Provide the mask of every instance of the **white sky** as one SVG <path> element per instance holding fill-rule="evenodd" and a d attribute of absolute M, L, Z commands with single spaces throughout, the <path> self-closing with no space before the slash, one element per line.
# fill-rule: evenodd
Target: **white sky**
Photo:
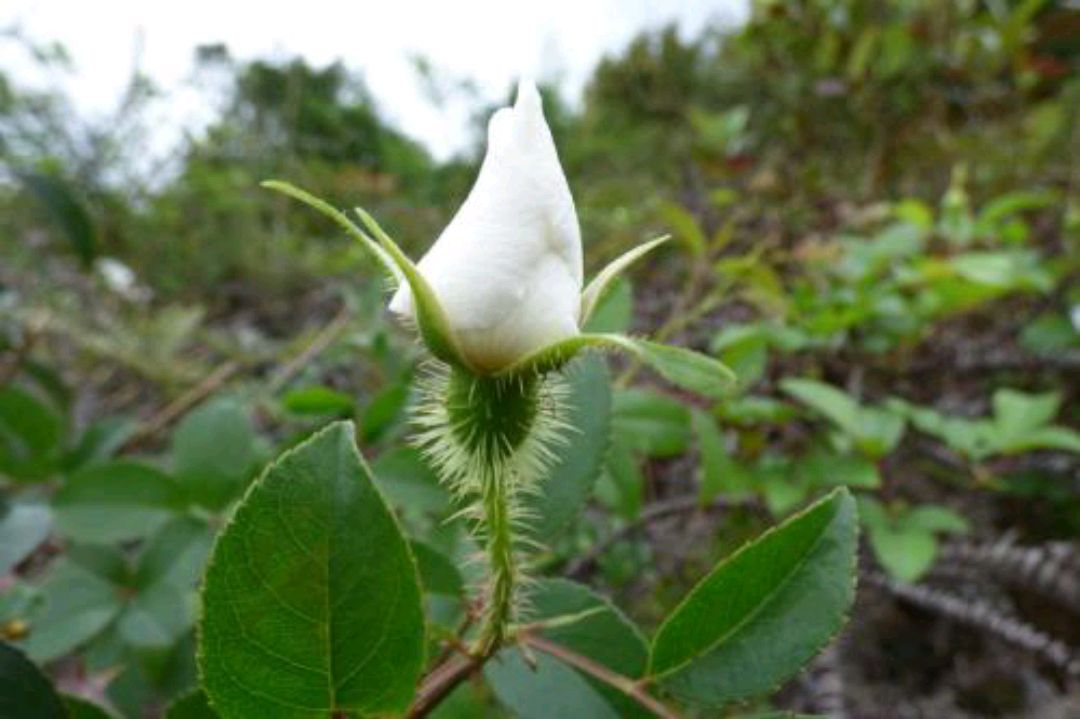
<path fill-rule="evenodd" d="M 227 0 L 1 0 L 0 30 L 16 26 L 35 41 L 60 41 L 68 48 L 77 72 L 43 76 L 10 42 L 0 43 L 0 63 L 18 83 L 37 87 L 56 84 L 68 90 L 80 115 L 102 117 L 115 107 L 138 56 L 140 66 L 166 94 L 159 106 L 161 135 L 175 138 L 182 128 L 198 128 L 208 117 L 208 102 L 190 82 L 195 46 L 223 42 L 238 59 L 303 56 L 316 65 L 341 59 L 350 69 L 362 72 L 385 117 L 444 158 L 463 148 L 467 140 L 467 109 L 462 105 L 438 108 L 425 97 L 410 58 L 424 55 L 440 73 L 475 82 L 484 100 L 502 99 L 513 80 L 523 74 L 542 80 L 558 79 L 572 100 L 578 98 L 585 79 L 599 58 L 624 46 L 639 30 L 676 21 L 685 36 L 692 36 L 711 21 L 735 25 L 747 16 L 749 0 L 453 0 L 429 1 L 415 0 L 263 2 Z"/>

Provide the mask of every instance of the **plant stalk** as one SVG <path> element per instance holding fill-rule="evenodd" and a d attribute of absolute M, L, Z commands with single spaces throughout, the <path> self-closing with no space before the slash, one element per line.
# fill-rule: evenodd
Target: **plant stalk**
<path fill-rule="evenodd" d="M 512 480 L 510 473 L 496 466 L 488 468 L 482 480 L 482 503 L 486 533 L 486 551 L 489 563 L 490 583 L 483 621 L 474 654 L 485 657 L 495 652 L 506 638 L 513 619 L 513 600 L 517 571 L 514 548 L 512 520 L 510 513 L 510 494 L 513 490 L 509 485 Z"/>

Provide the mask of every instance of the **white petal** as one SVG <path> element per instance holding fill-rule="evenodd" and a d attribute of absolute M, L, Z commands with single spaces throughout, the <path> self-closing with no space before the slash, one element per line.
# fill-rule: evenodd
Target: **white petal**
<path fill-rule="evenodd" d="M 490 120 L 487 152 L 475 184 L 462 207 L 418 265 L 441 302 L 466 356 L 481 369 L 497 369 L 551 342 L 576 334 L 583 271 L 580 235 L 575 207 L 543 114 L 540 96 L 532 82 L 521 82 L 515 106 L 498 110 Z M 390 309 L 407 317 L 413 314 L 410 291 L 403 285 L 391 300 Z"/>

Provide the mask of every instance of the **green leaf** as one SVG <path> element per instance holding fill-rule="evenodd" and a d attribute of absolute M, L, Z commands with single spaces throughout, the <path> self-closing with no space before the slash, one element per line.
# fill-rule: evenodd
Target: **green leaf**
<path fill-rule="evenodd" d="M 628 267 L 654 249 L 668 240 L 669 236 L 665 235 L 645 243 L 626 252 L 603 268 L 597 275 L 585 288 L 581 296 L 581 305 L 579 326 L 583 327 L 587 325 L 608 293 L 612 289 L 613 284 Z"/>
<path fill-rule="evenodd" d="M 702 505 L 707 505 L 720 495 L 735 501 L 749 496 L 751 482 L 744 467 L 732 458 L 726 448 L 724 438 L 714 419 L 706 413 L 696 410 L 692 414 L 692 424 L 697 440 L 700 457 L 700 480 L 699 495 Z"/>
<path fill-rule="evenodd" d="M 944 506 L 934 505 L 923 505 L 914 508 L 902 515 L 902 523 L 905 528 L 917 529 L 932 532 L 942 532 L 965 533 L 970 529 L 969 523 L 963 516 Z"/>
<path fill-rule="evenodd" d="M 629 448 L 654 457 L 665 457 L 677 455 L 684 451 L 689 441 L 690 433 L 690 412 L 683 404 L 667 396 L 645 389 L 629 389 L 616 392 L 614 399 L 613 437 L 620 443 Z"/>
<path fill-rule="evenodd" d="M 158 582 L 146 588 L 140 589 L 128 603 L 118 621 L 117 629 L 121 638 L 131 647 L 164 649 L 170 646 L 192 627 L 194 618 L 190 589 L 176 586 L 169 582 Z"/>
<path fill-rule="evenodd" d="M 46 477 L 52 472 L 64 424 L 59 415 L 34 395 L 17 387 L 0 387 L 0 476 L 5 474 L 18 480 L 38 480 Z"/>
<path fill-rule="evenodd" d="M 90 466 L 70 476 L 65 484 L 56 494 L 53 503 L 58 530 L 77 541 L 107 543 L 141 538 L 155 531 L 182 509 L 185 503 L 183 493 L 179 485 L 167 475 L 148 465 L 128 460 L 120 460 Z"/>
<path fill-rule="evenodd" d="M 205 693 L 201 690 L 195 690 L 184 695 L 172 703 L 168 708 L 165 715 L 165 719 L 219 719 L 219 715 L 211 708 Z"/>
<path fill-rule="evenodd" d="M 1057 450 L 1075 453 L 1080 453 L 1080 433 L 1070 428 L 1061 426 L 1048 426 L 1032 430 L 1021 437 L 1012 439 L 1002 447 L 1002 452 L 1013 453 L 1038 449 Z"/>
<path fill-rule="evenodd" d="M 830 385 L 813 380 L 792 378 L 781 381 L 781 389 L 829 419 L 842 431 L 853 439 L 860 451 L 873 458 L 879 458 L 887 454 L 896 447 L 903 435 L 905 424 L 903 416 L 885 407 L 863 407 L 846 393 Z"/>
<path fill-rule="evenodd" d="M 600 473 L 611 435 L 612 417 L 612 402 L 609 373 L 604 362 L 598 357 L 582 357 L 566 367 L 564 376 L 569 388 L 565 421 L 573 428 L 566 437 L 566 444 L 559 448 L 556 459 L 543 480 L 540 492 L 526 495 L 526 503 L 535 518 L 529 525 L 529 531 L 542 542 L 547 542 L 569 523 L 584 507 Z"/>
<path fill-rule="evenodd" d="M 767 509 L 775 517 L 783 516 L 804 503 L 811 491 L 811 487 L 808 483 L 804 474 L 796 471 L 792 458 L 773 454 L 764 454 L 750 468 L 752 481 L 764 498 Z"/>
<path fill-rule="evenodd" d="M 95 421 L 84 431 L 75 447 L 63 457 L 63 468 L 68 471 L 76 470 L 89 463 L 106 459 L 114 455 L 132 435 L 137 426 L 135 422 L 123 417 L 106 417 Z"/>
<path fill-rule="evenodd" d="M 40 662 L 49 661 L 68 653 L 97 635 L 121 613 L 123 601 L 113 582 L 98 569 L 81 564 L 69 557 L 54 564 L 42 588 L 44 600 L 39 610 L 30 616 L 30 634 L 22 645 L 30 657 Z"/>
<path fill-rule="evenodd" d="M 203 520 L 185 516 L 173 519 L 143 545 L 135 570 L 134 583 L 137 588 L 147 588 L 159 583 L 167 583 L 180 587 L 192 586 L 201 575 L 213 543 L 213 529 Z"/>
<path fill-rule="evenodd" d="M 324 717 L 333 710 L 371 713 L 400 711 L 410 702 L 423 661 L 424 621 L 416 566 L 398 524 L 376 488 L 354 442 L 351 422 L 336 422 L 280 457 L 253 485 L 216 543 L 204 583 L 200 640 L 200 663 L 205 690 L 224 719 Z"/>
<path fill-rule="evenodd" d="M 0 717 L 15 719 L 68 719 L 68 715 L 60 698 L 45 675 L 28 659 L 19 651 L 7 643 L 0 642 Z"/>
<path fill-rule="evenodd" d="M 736 375 L 725 365 L 717 360 L 697 352 L 681 347 L 661 344 L 645 340 L 631 339 L 636 349 L 632 351 L 636 356 L 674 385 L 709 398 L 722 398 L 730 394 L 736 380 Z"/>
<path fill-rule="evenodd" d="M 880 527 L 870 532 L 870 543 L 878 560 L 889 574 L 907 582 L 916 581 L 931 567 L 935 559 L 937 550 L 937 541 L 932 533 L 918 530 L 897 530 L 887 527 Z"/>
<path fill-rule="evenodd" d="M 256 437 L 247 411 L 235 401 L 227 398 L 218 398 L 209 401 L 187 415 L 178 426 L 172 437 L 171 450 L 174 473 L 194 501 L 208 509 L 219 510 L 238 495 L 251 475 L 256 458 Z"/>
<path fill-rule="evenodd" d="M 859 410 L 859 404 L 844 392 L 828 384 L 808 379 L 789 378 L 782 381 L 780 386 L 787 393 L 832 421 L 840 428 L 850 434 L 855 434 L 858 430 L 857 422 Z"/>
<path fill-rule="evenodd" d="M 699 258 L 704 255 L 707 245 L 706 237 L 695 216 L 687 209 L 677 204 L 665 201 L 661 205 L 659 209 L 662 217 L 673 229 L 679 241 L 684 244 L 694 258 Z"/>
<path fill-rule="evenodd" d="M 808 487 L 819 488 L 829 488 L 840 486 L 864 489 L 877 489 L 881 483 L 881 478 L 876 465 L 867 459 L 856 454 L 840 454 L 824 449 L 815 449 L 796 460 L 795 471 Z"/>
<path fill-rule="evenodd" d="M 1057 391 L 1039 394 L 1027 394 L 1011 389 L 1003 388 L 994 392 L 993 403 L 995 419 L 1000 431 L 1009 435 L 1016 435 L 1049 423 L 1058 413 L 1061 402 L 1061 395 Z"/>
<path fill-rule="evenodd" d="M 718 405 L 716 412 L 717 417 L 727 422 L 744 426 L 753 426 L 763 424 L 784 424 L 795 418 L 796 412 L 788 403 L 769 397 L 750 395 L 726 400 Z"/>
<path fill-rule="evenodd" d="M 663 623 L 653 641 L 649 672 L 674 694 L 688 701 L 717 705 L 766 693 L 793 674 L 841 628 L 854 596 L 857 521 L 854 501 L 845 489 L 840 489 L 757 539 L 723 561 L 701 581 Z"/>
<path fill-rule="evenodd" d="M 499 700 L 521 719 L 547 719 L 551 717 L 609 717 L 613 719 L 646 716 L 638 706 L 615 689 L 564 664 L 547 654 L 534 650 L 538 664 L 536 672 L 523 662 L 519 648 L 507 648 L 485 666 L 484 675 Z M 528 623 L 565 617 L 568 621 L 541 631 L 545 638 L 630 678 L 642 677 L 647 661 L 647 646 L 638 629 L 613 606 L 584 586 L 562 579 L 539 580 L 530 597 L 532 611 L 524 618 Z"/>
<path fill-rule="evenodd" d="M 385 497 L 403 513 L 427 513 L 435 515 L 444 515 L 451 506 L 451 496 L 440 483 L 436 474 L 427 463 L 419 450 L 409 447 L 399 447 L 383 453 L 373 463 L 372 468 L 375 482 Z"/>
<path fill-rule="evenodd" d="M 853 429 L 852 435 L 859 450 L 868 456 L 877 459 L 883 457 L 895 449 L 903 436 L 905 425 L 903 417 L 885 408 L 875 407 L 859 407 L 856 419 L 856 425 Z"/>
<path fill-rule="evenodd" d="M 425 543 L 414 541 L 409 544 L 416 561 L 423 589 L 429 593 L 456 596 L 462 595 L 464 590 L 464 581 L 456 566 L 447 556 Z"/>
<path fill-rule="evenodd" d="M 409 398 L 410 386 L 409 382 L 401 382 L 391 385 L 374 395 L 363 411 L 359 424 L 361 441 L 370 442 L 380 438 L 393 423 L 401 416 Z"/>
<path fill-rule="evenodd" d="M 733 325 L 726 328 L 712 340 L 711 351 L 736 374 L 739 387 L 745 389 L 755 384 L 764 375 L 768 362 L 769 339 L 762 325 Z"/>
<path fill-rule="evenodd" d="M 605 463 L 604 472 L 597 486 L 596 493 L 598 499 L 622 517 L 631 520 L 637 517 L 640 512 L 643 498 L 644 480 L 639 468 L 639 459 L 624 443 L 616 441 L 611 446 Z"/>
<path fill-rule="evenodd" d="M 1059 352 L 1074 348 L 1080 347 L 1080 333 L 1065 313 L 1058 311 L 1050 311 L 1042 314 L 1025 326 L 1021 332 L 1019 339 L 1021 345 L 1030 351 L 1044 357 L 1053 357 Z"/>
<path fill-rule="evenodd" d="M 962 533 L 969 530 L 966 519 L 944 506 L 926 505 L 910 508 L 897 504 L 887 508 L 874 498 L 863 494 L 858 501 L 860 516 L 869 533 L 870 544 L 875 556 L 885 570 L 892 576 L 908 582 L 918 581 L 935 562 L 938 544 L 935 533 L 940 532 Z"/>
<path fill-rule="evenodd" d="M 0 500 L 0 576 L 6 575 L 12 568 L 24 559 L 48 537 L 52 522 L 51 514 L 48 507 L 42 504 L 26 502 L 15 502 L 6 505 Z"/>
<path fill-rule="evenodd" d="M 114 715 L 98 705 L 83 698 L 70 695 L 63 695 L 62 700 L 66 710 L 68 719 L 113 719 Z"/>
<path fill-rule="evenodd" d="M 291 413 L 303 415 L 319 415 L 347 416 L 353 412 L 355 404 L 353 398 L 347 394 L 319 384 L 292 390 L 284 395 L 281 400 L 282 406 Z"/>

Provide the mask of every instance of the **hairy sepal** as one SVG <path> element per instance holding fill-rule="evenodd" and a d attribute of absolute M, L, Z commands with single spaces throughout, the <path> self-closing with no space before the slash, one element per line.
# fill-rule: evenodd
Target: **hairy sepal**
<path fill-rule="evenodd" d="M 656 371 L 663 377 L 677 386 L 707 397 L 716 398 L 725 396 L 734 385 L 735 375 L 727 366 L 715 359 L 686 348 L 671 346 L 618 334 L 582 334 L 550 345 L 524 358 L 495 376 L 518 376 L 539 375 L 558 370 L 582 350 L 593 349 L 622 351 L 636 358 Z"/>

